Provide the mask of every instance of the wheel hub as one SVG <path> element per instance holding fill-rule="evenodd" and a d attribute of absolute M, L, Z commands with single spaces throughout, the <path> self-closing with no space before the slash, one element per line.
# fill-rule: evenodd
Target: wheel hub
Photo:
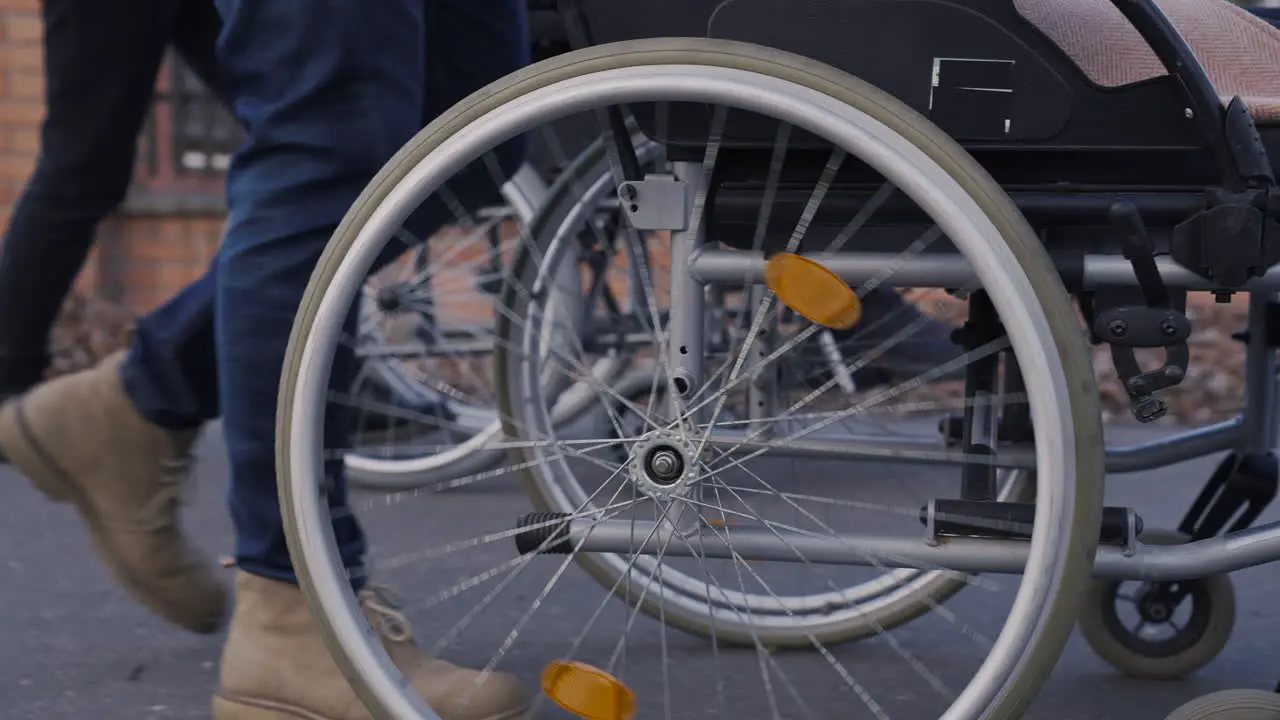
<path fill-rule="evenodd" d="M 668 495 L 697 481 L 696 462 L 692 462 L 696 449 L 694 443 L 671 431 L 657 430 L 649 433 L 639 440 L 633 450 L 629 469 L 632 480 L 643 491 L 651 495 Z"/>
<path fill-rule="evenodd" d="M 1170 609 L 1166 603 L 1155 601 L 1151 601 L 1142 603 L 1140 610 L 1144 620 L 1153 623 L 1165 623 L 1170 619 L 1171 615 Z"/>
<path fill-rule="evenodd" d="M 380 311 L 389 314 L 395 314 L 402 310 L 404 303 L 399 286 L 391 285 L 379 289 L 376 294 L 376 303 Z"/>
<path fill-rule="evenodd" d="M 1145 622 L 1153 624 L 1161 624 L 1168 623 L 1173 617 L 1179 602 L 1179 598 L 1171 597 L 1170 588 L 1163 586 L 1156 586 L 1139 596 L 1135 605 L 1140 615 Z"/>

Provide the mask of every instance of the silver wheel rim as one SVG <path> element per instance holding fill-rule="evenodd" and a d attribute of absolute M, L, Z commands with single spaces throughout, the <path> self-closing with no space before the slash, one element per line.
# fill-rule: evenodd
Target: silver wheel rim
<path fill-rule="evenodd" d="M 737 108 L 783 120 L 838 145 L 876 169 L 927 212 L 968 259 L 1000 315 L 1028 380 L 1026 391 L 1031 408 L 1037 465 L 1036 533 L 1030 542 L 1027 566 L 1008 619 L 985 662 L 941 720 L 982 717 L 1016 679 L 1042 629 L 1043 611 L 1059 593 L 1074 513 L 1075 440 L 1065 373 L 1046 319 L 1028 308 L 1024 299 L 1035 295 L 1031 284 L 1010 248 L 986 240 L 1000 235 L 996 227 L 954 179 L 920 149 L 874 118 L 818 91 L 762 73 L 701 65 L 643 65 L 591 72 L 533 90 L 484 115 L 444 141 L 407 174 L 372 215 L 345 258 L 321 304 L 299 364 L 290 417 L 288 490 L 292 494 L 297 558 L 310 599 L 327 618 L 335 647 L 365 690 L 362 695 L 376 715 L 400 718 L 437 718 L 394 668 L 356 605 L 330 531 L 330 516 L 314 479 L 323 477 L 320 427 L 333 352 L 339 340 L 342 319 L 382 246 L 409 214 L 444 181 L 486 150 L 532 127 L 592 107 L 650 101 L 700 102 Z"/>

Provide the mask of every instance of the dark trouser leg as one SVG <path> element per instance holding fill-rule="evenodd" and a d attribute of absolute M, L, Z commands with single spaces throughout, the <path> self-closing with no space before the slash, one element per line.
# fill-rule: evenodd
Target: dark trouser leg
<path fill-rule="evenodd" d="M 172 31 L 172 47 L 181 57 L 183 61 L 211 91 L 226 101 L 227 97 L 216 59 L 216 46 L 222 27 L 221 19 L 213 0 L 180 0 L 180 6 Z"/>
<path fill-rule="evenodd" d="M 220 415 L 217 379 L 216 350 L 214 344 L 214 302 L 217 279 L 215 267 L 164 305 L 138 322 L 129 355 L 121 369 L 125 390 L 141 415 L 152 423 L 170 430 L 194 429 Z"/>
<path fill-rule="evenodd" d="M 127 190 L 135 157 L 136 140 L 150 100 L 159 64 L 183 9 L 183 0 L 129 0 L 109 4 L 82 0 L 44 0 L 47 117 L 42 127 L 42 152 L 32 178 L 16 206 L 0 259 L 0 395 L 20 391 L 37 381 L 46 366 L 49 331 L 71 285 L 83 265 L 99 222 L 119 205 Z M 193 28 L 187 33 L 194 38 L 202 32 Z"/>
<path fill-rule="evenodd" d="M 246 572 L 279 579 L 293 580 L 278 504 L 274 459 L 276 395 L 290 329 L 310 274 L 337 223 L 375 173 L 424 123 L 424 111 L 444 104 L 428 100 L 429 29 L 427 12 L 440 6 L 424 0 L 332 0 L 321 5 L 301 1 L 218 0 L 226 26 L 218 48 L 225 79 L 250 134 L 250 144 L 233 160 L 228 191 L 231 214 L 218 266 L 215 312 L 220 392 L 232 476 L 229 501 L 238 536 L 237 565 Z M 347 566 L 358 576 L 365 545 L 360 530 L 350 513 L 334 513 L 338 543 Z M 479 59 L 495 51 L 495 38 L 470 34 L 467 27 L 441 27 L 438 36 L 451 38 L 453 53 L 465 48 Z M 491 17 L 524 23 L 522 0 L 477 3 L 472 17 L 492 26 Z M 331 405 L 326 418 L 326 442 L 331 448 L 345 445 L 347 428 L 344 415 Z M 353 363 L 349 352 L 335 360 L 334 384 L 347 388 Z M 331 505 L 343 506 L 346 494 L 340 467 L 332 467 Z M 500 35 L 520 38 L 521 56 L 528 50 L 521 28 Z M 469 79 L 475 78 L 462 57 L 454 56 Z"/>
<path fill-rule="evenodd" d="M 216 272 L 212 267 L 205 275 L 157 310 L 139 321 L 129 356 L 122 369 L 126 390 L 142 415 L 152 423 L 171 430 L 191 429 L 219 416 L 216 357 L 214 345 L 213 313 Z M 216 66 L 215 48 L 221 28 L 221 19 L 211 0 L 184 0 L 174 24 L 172 44 L 183 60 L 212 91 L 225 99 L 224 87 Z"/>

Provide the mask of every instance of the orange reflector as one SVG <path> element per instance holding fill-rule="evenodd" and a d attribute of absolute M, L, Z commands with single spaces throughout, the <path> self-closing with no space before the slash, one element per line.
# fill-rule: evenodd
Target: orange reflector
<path fill-rule="evenodd" d="M 587 720 L 630 720 L 636 714 L 637 706 L 634 693 L 617 679 L 602 670 L 583 663 L 557 660 L 546 667 L 542 676 L 542 689 L 547 696 L 565 710 L 578 717 Z"/>
<path fill-rule="evenodd" d="M 855 292 L 841 279 L 819 263 L 796 254 L 784 253 L 771 257 L 765 265 L 765 282 L 784 305 L 814 323 L 833 329 L 849 329 L 857 323 L 861 316 L 861 303 Z"/>

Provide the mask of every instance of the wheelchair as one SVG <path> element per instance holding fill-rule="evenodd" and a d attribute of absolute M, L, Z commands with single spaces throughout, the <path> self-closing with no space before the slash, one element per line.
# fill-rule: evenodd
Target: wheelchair
<path fill-rule="evenodd" d="M 506 151 L 552 120 L 593 119 L 601 138 L 565 164 L 504 267 L 492 344 L 503 450 L 529 497 L 481 493 L 375 498 L 364 507 L 391 505 L 432 544 L 387 540 L 401 554 L 373 568 L 379 573 L 421 561 L 431 567 L 427 597 L 405 612 L 424 617 L 438 652 L 458 653 L 488 669 L 531 662 L 553 643 L 568 646 L 541 676 L 548 700 L 581 717 L 694 716 L 1014 718 L 1027 711 L 1077 624 L 1102 657 L 1129 674 L 1177 678 L 1212 660 L 1229 634 L 1234 610 L 1228 572 L 1280 559 L 1280 524 L 1253 525 L 1277 491 L 1276 350 L 1280 343 L 1280 196 L 1270 158 L 1280 151 L 1280 34 L 1263 21 L 1219 0 L 857 0 L 836 3 L 787 0 L 565 0 L 555 6 L 574 48 L 476 92 L 422 131 L 367 188 L 327 247 L 295 323 L 280 393 L 277 459 L 283 512 L 300 581 L 337 662 L 375 718 L 437 718 L 401 677 L 358 609 L 334 542 L 328 477 L 343 451 L 322 446 L 332 408 L 328 383 L 352 306 L 414 209 L 433 201 L 450 207 L 459 186 L 507 182 Z M 1160 394 L 1189 375 L 1187 293 L 1248 294 L 1247 387 L 1238 419 L 1143 445 L 1107 447 L 1089 345 L 1107 345 L 1137 421 L 1153 422 L 1166 412 Z M 862 298 L 881 287 L 938 289 L 965 310 L 956 360 L 896 386 L 860 394 L 841 391 L 840 372 L 799 383 L 782 382 L 787 355 L 826 332 L 858 329 Z M 1223 452 L 1228 453 L 1176 530 L 1145 527 L 1140 508 L 1103 506 L 1104 478 Z M 628 326 L 586 333 L 600 298 L 585 281 L 586 237 L 622 241 L 619 264 L 636 284 Z M 1258 703 L 1209 700 L 1184 718 L 1251 719 Z M 555 408 L 586 394 L 603 420 L 566 428 Z M 918 327 L 881 327 L 883 341 L 845 358 L 851 373 Z M 635 371 L 625 383 L 604 380 L 592 369 L 619 358 Z M 963 390 L 943 401 L 928 393 L 934 382 L 959 376 Z M 1144 632 L 1189 607 L 1190 615 L 1165 639 Z M 574 637 L 541 629 L 547 616 L 583 624 Z M 596 208 L 615 202 L 625 223 L 601 228 Z M 597 603 L 585 578 L 566 572 L 575 560 L 606 593 Z M 1119 606 L 1133 606 L 1136 626 L 1119 619 Z"/>

